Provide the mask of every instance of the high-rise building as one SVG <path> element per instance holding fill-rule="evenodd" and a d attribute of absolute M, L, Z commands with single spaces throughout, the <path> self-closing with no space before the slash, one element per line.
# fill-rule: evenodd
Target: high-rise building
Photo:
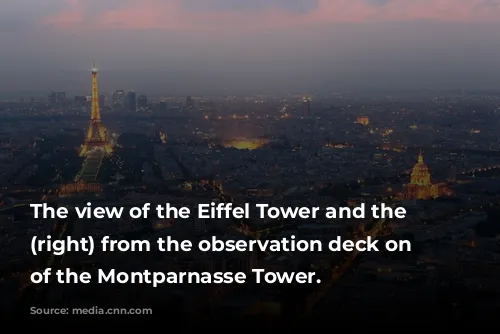
<path fill-rule="evenodd" d="M 143 109 L 147 108 L 147 96 L 145 95 L 140 95 L 137 100 L 137 102 L 138 108 Z"/>
<path fill-rule="evenodd" d="M 112 95 L 112 103 L 115 104 L 122 104 L 122 106 L 125 102 L 125 94 L 123 90 L 116 90 Z"/>
<path fill-rule="evenodd" d="M 57 92 L 56 95 L 56 105 L 58 105 L 60 107 L 64 107 L 66 103 L 66 93 L 64 92 Z"/>
<path fill-rule="evenodd" d="M 304 109 L 304 117 L 310 117 L 311 115 L 311 98 L 309 97 L 304 97 L 303 101 L 305 106 Z"/>
<path fill-rule="evenodd" d="M 194 104 L 194 100 L 191 96 L 187 96 L 186 99 L 186 103 L 185 101 L 186 107 L 194 107 L 195 103 Z"/>
<path fill-rule="evenodd" d="M 136 97 L 136 93 L 133 91 L 129 90 L 127 94 L 126 101 L 126 106 L 128 110 L 129 111 L 134 112 L 137 110 Z"/>
<path fill-rule="evenodd" d="M 86 106 L 88 104 L 86 96 L 75 96 L 74 98 L 74 102 L 76 106 Z"/>
<path fill-rule="evenodd" d="M 55 106 L 56 104 L 57 99 L 56 98 L 56 94 L 55 92 L 51 92 L 48 96 L 48 104 L 51 106 Z"/>

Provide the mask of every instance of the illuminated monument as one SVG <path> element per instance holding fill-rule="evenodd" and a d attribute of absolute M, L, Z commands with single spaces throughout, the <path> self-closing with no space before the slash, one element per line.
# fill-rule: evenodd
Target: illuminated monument
<path fill-rule="evenodd" d="M 91 118 L 90 123 L 84 143 L 81 148 L 80 152 L 80 156 L 87 156 L 88 153 L 94 150 L 101 150 L 108 154 L 112 153 L 113 149 L 107 138 L 107 131 L 101 120 L 99 101 L 99 96 L 97 78 L 97 73 L 98 71 L 94 63 L 92 70 L 92 89 L 91 112 Z"/>
<path fill-rule="evenodd" d="M 411 173 L 411 177 L 410 182 L 406 187 L 404 195 L 404 198 L 408 200 L 426 200 L 435 198 L 439 197 L 442 192 L 444 184 L 432 184 L 431 179 L 431 175 L 427 166 L 424 162 L 423 154 L 420 152 L 418 157 L 418 161 L 415 165 Z"/>
<path fill-rule="evenodd" d="M 366 116 L 360 116 L 358 117 L 357 118 L 356 123 L 360 124 L 364 126 L 368 126 L 369 124 L 369 118 Z"/>
<path fill-rule="evenodd" d="M 90 193 L 94 194 L 103 192 L 103 187 L 99 182 L 99 175 L 104 159 L 113 152 L 113 147 L 107 137 L 107 131 L 101 120 L 97 79 L 97 73 L 98 71 L 94 63 L 92 71 L 91 119 L 84 143 L 81 147 L 80 156 L 85 158 L 84 162 L 73 183 L 60 185 L 57 191 L 59 197 L 73 196 L 75 194 L 83 194 Z"/>

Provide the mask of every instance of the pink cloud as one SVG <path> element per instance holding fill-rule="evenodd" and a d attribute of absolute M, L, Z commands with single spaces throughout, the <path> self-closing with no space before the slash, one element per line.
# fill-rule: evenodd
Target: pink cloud
<path fill-rule="evenodd" d="M 486 0 L 394 0 L 384 5 L 371 5 L 364 0 L 319 0 L 318 6 L 315 10 L 302 14 L 290 12 L 277 8 L 259 12 L 229 11 L 231 10 L 210 12 L 188 11 L 182 5 L 182 0 L 132 0 L 117 9 L 103 11 L 92 16 L 85 16 L 85 0 L 67 0 L 71 5 L 69 9 L 58 14 L 45 19 L 44 23 L 57 28 L 94 29 L 151 29 L 232 32 L 240 33 L 266 29 L 285 28 L 300 25 L 312 25 L 328 23 L 345 22 L 355 23 L 360 22 L 426 20 L 471 22 L 476 21 L 489 21 L 500 22 L 500 8 L 484 5 Z"/>
<path fill-rule="evenodd" d="M 494 13 L 479 13 L 478 9 L 485 0 L 421 0 L 419 1 L 394 1 L 388 4 L 380 15 L 382 19 L 389 20 L 411 20 L 424 19 L 444 21 L 481 21 L 491 19 L 500 18 L 500 12 Z"/>
<path fill-rule="evenodd" d="M 99 28 L 124 29 L 185 29 L 190 26 L 184 23 L 177 14 L 181 13 L 177 2 L 173 1 L 142 0 L 140 1 L 132 1 L 129 5 L 121 7 L 117 9 L 106 11 L 96 17 L 95 26 Z"/>
<path fill-rule="evenodd" d="M 43 20 L 44 24 L 55 27 L 65 29 L 70 28 L 84 24 L 84 6 L 80 0 L 64 0 L 69 9 L 64 10 L 54 15 L 48 17 Z"/>

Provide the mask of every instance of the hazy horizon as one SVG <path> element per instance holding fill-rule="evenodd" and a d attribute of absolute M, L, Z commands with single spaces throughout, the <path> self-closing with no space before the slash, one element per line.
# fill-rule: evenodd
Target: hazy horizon
<path fill-rule="evenodd" d="M 129 89 L 150 94 L 200 94 L 281 93 L 299 91 L 322 92 L 349 89 L 500 89 L 500 0 L 363 0 L 283 1 L 273 0 L 248 2 L 223 0 L 110 0 L 106 1 L 86 0 L 48 0 L 41 2 L 26 0 L 6 0 L 0 15 L 0 41 L 4 47 L 0 51 L 0 95 L 27 92 L 65 91 L 69 94 L 88 94 L 91 63 L 95 60 L 100 70 L 100 90 L 109 92 L 119 89 Z"/>

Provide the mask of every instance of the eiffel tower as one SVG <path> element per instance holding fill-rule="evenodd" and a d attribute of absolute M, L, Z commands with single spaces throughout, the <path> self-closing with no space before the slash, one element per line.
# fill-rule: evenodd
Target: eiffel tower
<path fill-rule="evenodd" d="M 84 143 L 81 147 L 80 156 L 86 156 L 91 151 L 96 149 L 104 151 L 107 154 L 112 154 L 113 149 L 107 138 L 107 131 L 102 122 L 101 119 L 99 103 L 99 95 L 98 91 L 97 74 L 98 71 L 94 63 L 92 70 L 92 83 L 91 118 L 90 123 Z"/>

